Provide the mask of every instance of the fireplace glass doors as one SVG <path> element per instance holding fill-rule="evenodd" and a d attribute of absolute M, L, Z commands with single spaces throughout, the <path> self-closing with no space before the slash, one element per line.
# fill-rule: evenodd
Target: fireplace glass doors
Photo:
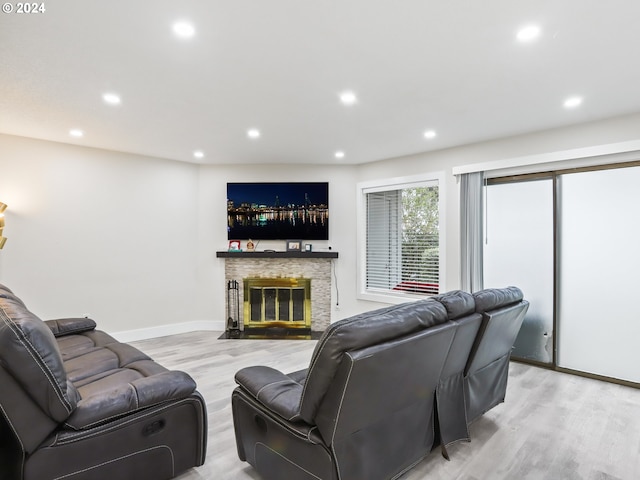
<path fill-rule="evenodd" d="M 244 328 L 262 328 L 277 327 L 311 329 L 311 280 L 304 278 L 245 278 L 243 282 L 244 288 Z"/>

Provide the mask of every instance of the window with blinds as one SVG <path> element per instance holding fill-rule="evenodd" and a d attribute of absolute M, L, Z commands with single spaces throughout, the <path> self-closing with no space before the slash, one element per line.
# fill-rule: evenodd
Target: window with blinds
<path fill-rule="evenodd" d="M 439 245 L 439 195 L 438 182 L 434 180 L 403 186 L 392 186 L 385 188 L 363 189 L 366 220 L 366 247 L 364 280 L 366 292 L 379 294 L 406 293 L 430 295 L 439 293 L 440 250 Z"/>

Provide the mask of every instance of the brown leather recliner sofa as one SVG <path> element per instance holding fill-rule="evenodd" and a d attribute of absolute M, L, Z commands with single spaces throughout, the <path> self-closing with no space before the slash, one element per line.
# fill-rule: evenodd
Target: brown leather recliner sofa
<path fill-rule="evenodd" d="M 469 437 L 468 424 L 505 399 L 510 352 L 529 305 L 517 287 L 503 289 L 489 289 L 472 294 L 456 291 L 417 301 L 372 311 L 336 322 L 326 329 L 313 352 L 308 369 L 287 374 L 266 366 L 255 366 L 242 369 L 235 375 L 238 386 L 231 395 L 238 456 L 253 466 L 264 480 L 371 480 L 396 478 L 411 468 L 439 444 L 446 457 L 446 445 Z"/>
<path fill-rule="evenodd" d="M 86 480 L 90 479 L 149 480 L 169 479 L 181 472 L 204 463 L 207 433 L 207 421 L 205 404 L 192 378 L 184 372 L 169 371 L 132 346 L 120 342 L 97 329 L 94 321 L 86 318 L 70 318 L 44 322 L 28 310 L 23 302 L 7 288 L 0 284 L 0 471 L 4 480 Z"/>

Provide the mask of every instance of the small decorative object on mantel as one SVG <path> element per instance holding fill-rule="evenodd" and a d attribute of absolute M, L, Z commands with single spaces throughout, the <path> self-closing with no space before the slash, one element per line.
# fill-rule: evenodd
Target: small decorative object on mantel
<path fill-rule="evenodd" d="M 308 243 L 306 243 L 304 247 L 305 247 L 304 250 L 306 252 L 312 252 L 313 248 L 312 244 Z"/>
<path fill-rule="evenodd" d="M 233 252 L 240 252 L 241 250 L 241 242 L 237 240 L 231 240 L 230 242 L 229 240 L 228 251 Z"/>
<path fill-rule="evenodd" d="M 254 243 L 250 238 L 247 242 L 246 246 L 246 250 L 249 252 L 254 252 L 255 250 L 255 245 Z"/>
<path fill-rule="evenodd" d="M 302 241 L 300 240 L 287 240 L 286 243 L 286 251 L 290 252 L 291 251 L 300 252 L 302 249 Z"/>

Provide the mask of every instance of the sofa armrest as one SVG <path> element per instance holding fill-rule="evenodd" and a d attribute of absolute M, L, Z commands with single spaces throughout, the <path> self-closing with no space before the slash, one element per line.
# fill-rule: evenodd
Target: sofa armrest
<path fill-rule="evenodd" d="M 52 331 L 55 337 L 58 337 L 83 332 L 93 330 L 96 328 L 96 322 L 89 318 L 84 317 L 80 318 L 69 318 L 55 319 L 44 321 Z"/>
<path fill-rule="evenodd" d="M 286 420 L 295 421 L 299 419 L 300 401 L 303 389 L 302 385 L 284 373 L 266 366 L 254 366 L 239 370 L 235 376 L 236 383 L 246 392 L 270 410 Z"/>
<path fill-rule="evenodd" d="M 288 373 L 287 376 L 296 382 L 303 386 L 304 386 L 305 383 L 308 375 L 308 369 L 307 368 L 293 372 Z"/>
<path fill-rule="evenodd" d="M 168 371 L 162 373 L 138 379 L 126 384 L 119 385 L 111 391 L 93 395 L 79 401 L 76 409 L 66 421 L 66 426 L 74 430 L 82 430 L 110 420 L 116 417 L 125 415 L 163 402 L 182 399 L 187 397 L 195 391 L 196 385 L 193 379 L 186 373 L 179 371 Z"/>

